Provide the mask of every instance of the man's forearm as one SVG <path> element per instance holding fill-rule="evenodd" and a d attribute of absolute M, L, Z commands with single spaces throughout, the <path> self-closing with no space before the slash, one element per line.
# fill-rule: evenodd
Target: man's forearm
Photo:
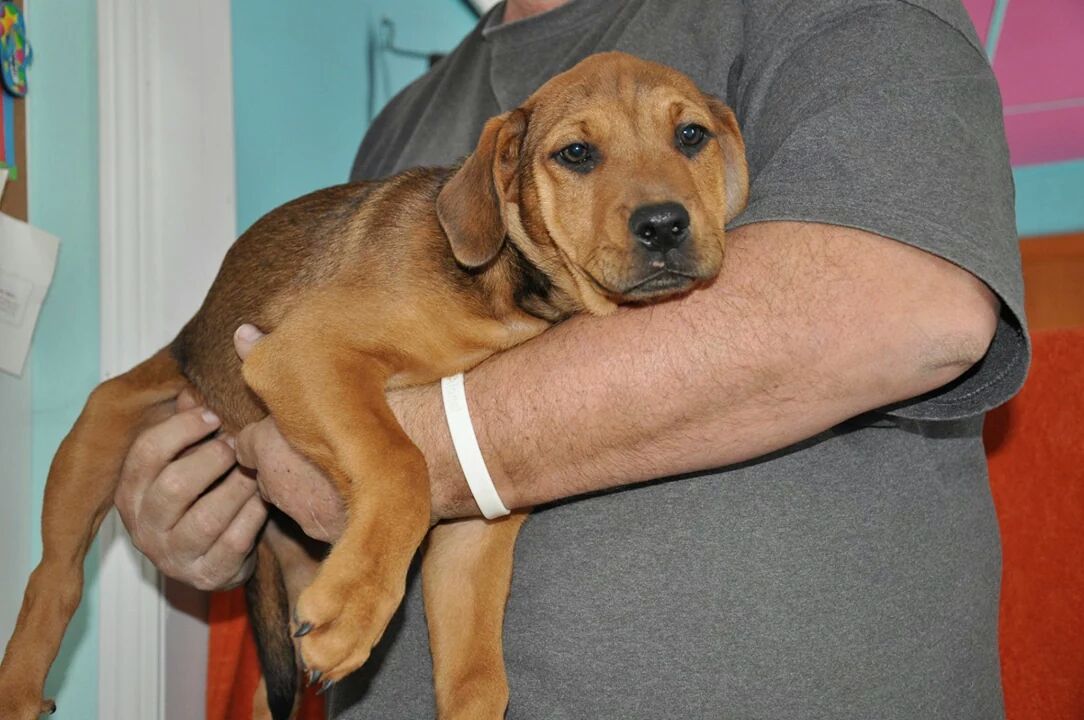
<path fill-rule="evenodd" d="M 678 301 L 624 311 L 607 318 L 576 317 L 526 344 L 488 360 L 467 376 L 467 393 L 481 446 L 502 499 L 511 507 L 522 507 L 635 482 L 742 462 L 805 439 L 865 411 L 922 394 L 954 379 L 982 356 L 996 326 L 997 301 L 982 284 L 960 268 L 920 251 L 861 231 L 801 223 L 765 223 L 731 232 L 725 269 L 716 284 Z M 474 514 L 443 420 L 438 390 L 429 387 L 395 401 L 405 426 L 424 451 L 448 514 Z"/>

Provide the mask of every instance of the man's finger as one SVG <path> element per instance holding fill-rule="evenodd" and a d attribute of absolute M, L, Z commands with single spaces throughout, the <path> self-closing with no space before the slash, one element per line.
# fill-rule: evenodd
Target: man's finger
<path fill-rule="evenodd" d="M 217 577 L 218 568 L 229 569 L 240 567 L 245 576 L 251 572 L 251 568 L 246 566 L 246 559 L 251 553 L 260 532 L 267 518 L 267 510 L 261 498 L 257 495 L 252 497 L 244 504 L 225 530 L 218 536 L 216 541 L 200 560 L 208 572 L 215 575 L 217 584 L 222 585 L 232 584 L 237 581 L 237 577 Z"/>
<path fill-rule="evenodd" d="M 220 591 L 230 590 L 244 584 L 252 575 L 254 571 L 256 562 L 256 552 L 251 552 L 245 559 L 240 568 L 234 576 L 219 588 Z"/>
<path fill-rule="evenodd" d="M 247 425 L 237 435 L 235 439 L 235 449 L 237 461 L 242 466 L 259 471 L 259 458 L 271 436 L 278 434 L 273 418 L 269 416 L 261 421 Z"/>
<path fill-rule="evenodd" d="M 231 472 L 216 486 L 199 498 L 178 521 L 171 532 L 171 541 L 175 547 L 184 549 L 186 559 L 196 558 L 206 554 L 221 538 L 249 502 L 255 497 L 259 497 L 255 481 L 236 469 Z"/>
<path fill-rule="evenodd" d="M 192 452 L 172 462 L 159 473 L 146 489 L 140 508 L 140 524 L 161 533 L 172 529 L 207 489 L 233 466 L 235 461 L 232 449 L 225 443 L 219 440 L 212 440 L 203 443 Z"/>
<path fill-rule="evenodd" d="M 236 329 L 234 336 L 234 343 L 236 352 L 241 359 L 245 360 L 255 345 L 263 338 L 264 334 L 252 324 L 243 324 Z"/>
<path fill-rule="evenodd" d="M 147 429 L 137 437 L 126 459 L 117 493 L 119 508 L 134 510 L 148 487 L 174 458 L 186 448 L 202 439 L 219 427 L 222 423 L 215 414 L 204 408 L 198 407 L 175 415 Z"/>

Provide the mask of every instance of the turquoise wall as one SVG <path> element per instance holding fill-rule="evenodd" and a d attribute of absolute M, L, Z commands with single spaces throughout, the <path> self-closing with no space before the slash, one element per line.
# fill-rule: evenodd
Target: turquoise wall
<path fill-rule="evenodd" d="M 33 402 L 32 459 L 34 518 L 40 517 L 40 504 L 49 463 L 61 439 L 67 433 L 99 376 L 98 155 L 97 59 L 97 25 L 95 3 L 83 0 L 49 0 L 32 3 L 28 33 L 34 49 L 28 111 L 30 222 L 62 239 L 54 281 L 41 313 L 30 357 Z M 56 698 L 61 716 L 91 720 L 97 717 L 98 614 L 97 583 L 98 552 L 95 546 L 87 560 L 87 591 L 47 684 L 47 693 Z M 29 546 L 34 563 L 40 557 L 39 525 L 34 521 Z"/>
<path fill-rule="evenodd" d="M 346 180 L 356 151 L 368 122 L 369 62 L 370 43 L 385 16 L 396 25 L 395 45 L 428 52 L 451 50 L 476 22 L 476 17 L 463 0 L 324 0 L 317 4 L 302 4 L 292 0 L 232 0 L 233 67 L 235 110 L 238 229 L 244 229 L 266 211 L 301 194 Z M 387 56 L 386 72 L 381 70 L 375 90 L 378 107 L 427 68 L 425 60 Z"/>
<path fill-rule="evenodd" d="M 1013 173 L 1016 185 L 1016 212 L 1019 233 L 1022 237 L 1072 232 L 1084 230 L 1084 159 L 1063 162 L 1019 167 L 1014 169 Z"/>

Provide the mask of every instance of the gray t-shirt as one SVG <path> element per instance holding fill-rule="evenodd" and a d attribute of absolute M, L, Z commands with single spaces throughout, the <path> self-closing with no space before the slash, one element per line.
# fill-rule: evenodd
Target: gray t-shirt
<path fill-rule="evenodd" d="M 996 635 L 1001 552 L 981 441 L 982 413 L 1007 399 L 1023 381 L 1028 359 L 1013 211 L 1013 191 L 995 81 L 962 6 L 950 0 L 575 0 L 549 13 L 502 26 L 498 6 L 455 51 L 391 102 L 364 138 L 352 176 L 377 179 L 414 165 L 449 164 L 472 150 L 485 119 L 517 105 L 545 80 L 593 52 L 618 49 L 677 67 L 735 108 L 747 140 L 752 183 L 749 207 L 733 225 L 780 219 L 815 221 L 866 229 L 942 256 L 976 274 L 998 294 L 1005 309 L 987 357 L 960 381 L 920 399 L 865 416 L 758 461 L 547 507 L 532 514 L 518 542 L 505 634 L 512 720 L 581 718 L 908 719 L 986 720 L 1003 717 Z M 417 579 L 370 664 L 331 695 L 335 718 L 432 718 L 431 663 Z"/>

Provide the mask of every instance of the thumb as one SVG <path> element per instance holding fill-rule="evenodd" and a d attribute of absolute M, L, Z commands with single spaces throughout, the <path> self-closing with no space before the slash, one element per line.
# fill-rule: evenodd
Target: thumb
<path fill-rule="evenodd" d="M 235 350 L 243 362 L 255 346 L 265 335 L 255 326 L 251 324 L 243 324 L 236 329 L 234 336 L 234 342 Z"/>
<path fill-rule="evenodd" d="M 258 457 L 259 451 L 258 447 L 261 443 L 260 434 L 262 427 L 261 421 L 245 426 L 236 436 L 233 440 L 236 458 L 239 465 L 254 470 L 258 470 Z"/>

